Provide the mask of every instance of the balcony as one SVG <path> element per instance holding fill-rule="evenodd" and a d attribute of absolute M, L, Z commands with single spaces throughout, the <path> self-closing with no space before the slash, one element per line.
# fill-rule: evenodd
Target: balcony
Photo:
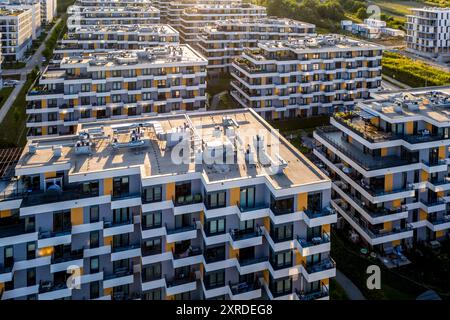
<path fill-rule="evenodd" d="M 238 214 L 240 219 L 243 220 L 256 219 L 263 218 L 268 216 L 268 211 L 269 205 L 265 204 L 261 204 L 250 207 L 242 206 L 238 203 L 237 205 L 239 210 Z"/>
<path fill-rule="evenodd" d="M 173 253 L 173 264 L 174 268 L 177 268 L 190 265 L 198 264 L 202 262 L 203 261 L 203 257 L 202 256 L 203 252 L 201 248 L 199 247 L 190 247 L 189 249 L 184 252 L 180 253 Z"/>
<path fill-rule="evenodd" d="M 70 297 L 72 293 L 72 289 L 68 288 L 66 282 L 56 283 L 55 283 L 51 281 L 44 281 L 39 284 L 39 292 L 38 299 L 41 300 L 52 300 Z"/>
<path fill-rule="evenodd" d="M 71 229 L 65 229 L 67 230 L 57 231 L 41 231 L 39 232 L 38 243 L 38 248 L 52 247 L 63 244 L 70 244 L 72 239 L 71 233 Z"/>
<path fill-rule="evenodd" d="M 332 258 L 329 257 L 317 263 L 311 264 L 304 262 L 302 264 L 305 272 L 304 274 L 305 278 L 308 282 L 312 282 L 328 278 L 335 277 L 336 273 L 336 264 Z"/>
<path fill-rule="evenodd" d="M 141 256 L 141 249 L 140 245 L 125 245 L 123 246 L 113 247 L 111 251 L 111 261 L 115 261 L 119 260 L 128 259 Z"/>
<path fill-rule="evenodd" d="M 166 239 L 168 243 L 171 243 L 180 241 L 193 239 L 197 237 L 197 226 L 194 222 L 194 224 L 176 228 L 171 229 L 167 228 L 167 223 L 166 226 Z"/>
<path fill-rule="evenodd" d="M 232 284 L 230 281 L 229 286 L 231 293 L 231 300 L 249 300 L 261 298 L 262 293 L 261 289 L 261 285 L 259 281 L 255 280 L 254 282 L 250 283 L 245 282 Z"/>
<path fill-rule="evenodd" d="M 296 290 L 296 292 L 298 299 L 302 301 L 323 300 L 328 300 L 329 298 L 329 292 L 328 288 L 325 284 L 321 283 L 320 289 L 313 291 L 308 292 L 300 291 Z"/>
<path fill-rule="evenodd" d="M 5 265 L 0 264 L 0 283 L 4 283 L 12 280 L 13 276 L 13 266 L 7 267 L 3 266 Z"/>
<path fill-rule="evenodd" d="M 110 288 L 114 287 L 133 283 L 134 279 L 133 272 L 132 268 L 122 268 L 115 270 L 112 274 L 105 276 L 104 277 L 103 284 L 103 288 Z"/>
<path fill-rule="evenodd" d="M 134 226 L 133 221 L 130 217 L 130 219 L 124 221 L 116 222 L 104 222 L 104 226 L 103 235 L 105 237 L 134 232 Z"/>
<path fill-rule="evenodd" d="M 113 194 L 111 197 L 111 208 L 114 209 L 126 207 L 140 206 L 142 203 L 141 198 L 141 194 L 139 193 L 130 193 L 126 192 L 128 193 L 121 193 Z"/>
<path fill-rule="evenodd" d="M 269 259 L 268 256 L 259 257 L 255 258 L 242 258 L 239 256 L 237 256 L 237 260 L 238 262 L 237 266 L 240 275 L 243 275 L 256 272 L 262 271 L 266 269 L 267 267 L 267 263 Z"/>
<path fill-rule="evenodd" d="M 317 210 L 304 210 L 305 215 L 304 218 L 305 223 L 311 228 L 312 227 L 319 226 L 324 224 L 328 224 L 335 223 L 337 220 L 337 215 L 334 209 L 328 206 Z"/>
<path fill-rule="evenodd" d="M 230 229 L 229 234 L 230 234 L 231 242 L 233 249 L 241 249 L 241 248 L 257 246 L 262 244 L 262 233 L 261 228 L 257 227 L 253 229 L 242 230 L 236 229 Z"/>
<path fill-rule="evenodd" d="M 187 275 L 181 275 L 173 277 L 169 279 L 166 278 L 166 293 L 167 295 L 171 295 L 180 294 L 180 293 L 192 291 L 196 289 L 196 280 L 195 273 L 191 273 Z"/>
<path fill-rule="evenodd" d="M 320 128 L 316 128 L 315 134 L 322 139 L 340 152 L 344 156 L 345 156 L 358 165 L 363 169 L 367 171 L 383 169 L 417 163 L 417 160 L 407 159 L 403 159 L 397 156 L 392 156 L 376 157 L 369 154 L 365 153 L 354 145 L 345 141 L 343 137 L 342 132 L 334 128 L 328 127 L 324 127 Z"/>
<path fill-rule="evenodd" d="M 369 224 L 365 223 L 362 219 L 358 217 L 354 214 L 350 212 L 348 207 L 340 200 L 331 200 L 332 205 L 339 213 L 370 245 L 375 245 L 412 237 L 413 233 L 411 226 L 408 224 L 402 228 L 395 228 L 391 230 L 379 230 L 369 229 Z"/>
<path fill-rule="evenodd" d="M 445 230 L 450 228 L 450 215 L 446 215 L 442 217 L 437 219 L 428 219 L 427 221 L 427 225 L 433 232 Z"/>
<path fill-rule="evenodd" d="M 27 193 L 23 195 L 22 207 L 27 207 L 59 202 L 84 199 L 96 197 L 100 196 L 98 190 L 87 193 L 82 191 L 78 189 L 70 189 L 64 188 L 64 190 L 56 191 L 57 190 L 38 191 L 34 191 Z"/>
<path fill-rule="evenodd" d="M 6 243 L 10 245 L 13 244 L 23 243 L 38 240 L 34 228 L 26 227 L 24 220 L 14 221 L 10 219 L 10 223 L 0 226 L 0 246 L 6 245 Z M 1 220 L 7 219 L 6 217 Z"/>
<path fill-rule="evenodd" d="M 71 266 L 75 265 L 81 267 L 83 267 L 83 252 L 85 252 L 81 249 L 79 250 L 75 250 L 56 257 L 54 254 L 51 261 L 50 272 L 53 273 L 62 271 L 66 271 L 69 266 Z"/>
<path fill-rule="evenodd" d="M 300 253 L 303 257 L 311 255 L 331 251 L 330 240 L 330 236 L 325 231 L 321 236 L 317 237 L 313 237 L 313 238 L 309 240 L 301 237 L 297 237 L 297 248 Z"/>
<path fill-rule="evenodd" d="M 203 199 L 202 195 L 198 193 L 198 194 L 184 196 L 180 196 L 172 198 L 172 199 L 174 206 L 174 215 L 178 215 L 187 213 L 200 211 L 204 209 L 203 203 Z"/>

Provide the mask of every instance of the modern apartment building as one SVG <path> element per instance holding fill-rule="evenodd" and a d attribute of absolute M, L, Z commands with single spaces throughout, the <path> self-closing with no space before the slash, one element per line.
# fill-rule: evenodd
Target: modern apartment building
<path fill-rule="evenodd" d="M 407 43 L 407 50 L 418 55 L 444 62 L 450 62 L 450 8 L 425 7 L 423 8 L 411 8 L 412 14 L 407 16 L 406 28 L 407 30 L 407 35 L 406 39 Z"/>
<path fill-rule="evenodd" d="M 20 5 L 29 5 L 40 4 L 40 14 L 41 24 L 46 24 L 51 23 L 56 15 L 57 7 L 57 5 L 56 0 L 1 0 L 0 2 L 1 4 Z"/>
<path fill-rule="evenodd" d="M 73 5 L 68 8 L 67 12 L 69 16 L 67 22 L 68 31 L 73 31 L 76 27 L 91 25 L 113 25 L 117 24 L 134 25 L 160 23 L 159 10 L 149 5 L 139 6 L 125 6 L 121 7 L 107 6 L 85 6 Z"/>
<path fill-rule="evenodd" d="M 332 205 L 360 239 L 371 247 L 384 254 L 399 253 L 420 241 L 428 242 L 443 239 L 449 234 L 450 220 L 448 213 L 448 194 L 450 187 L 448 172 L 450 137 L 450 119 L 447 112 L 450 107 L 450 90 L 427 92 L 418 90 L 394 94 L 380 94 L 375 100 L 359 103 L 354 111 L 336 113 L 330 120 L 331 126 L 318 129 L 313 133 L 317 146 L 313 153 L 325 166 L 333 183 Z"/>
<path fill-rule="evenodd" d="M 108 25 L 102 26 L 92 25 L 80 27 L 71 32 L 68 32 L 58 44 L 54 51 L 54 60 L 60 60 L 64 57 L 80 55 L 90 53 L 123 50 L 128 50 L 141 49 L 147 47 L 169 45 L 177 45 L 179 42 L 179 33 L 169 25 L 157 24 L 143 25 L 145 24 L 135 25 Z"/>
<path fill-rule="evenodd" d="M 405 32 L 401 30 L 392 28 L 388 28 L 385 21 L 371 18 L 367 18 L 369 19 L 364 19 L 364 23 L 355 23 L 350 20 L 341 20 L 341 28 L 346 31 L 351 32 L 365 38 L 372 39 L 378 39 L 383 36 L 396 37 L 405 37 Z"/>
<path fill-rule="evenodd" d="M 150 5 L 156 1 L 146 0 L 77 0 L 75 4 L 80 6 L 87 7 L 146 7 Z"/>
<path fill-rule="evenodd" d="M 6 186 L 0 202 L 0 264 L 0 299 L 97 299 L 101 300 L 146 299 L 284 299 L 301 300 L 328 299 L 329 279 L 335 276 L 335 265 L 330 255 L 330 224 L 336 222 L 337 215 L 329 206 L 332 183 L 326 176 L 251 109 L 147 117 L 77 125 L 74 135 L 49 139 L 37 138 L 29 141 L 15 169 L 15 178 Z M 76 276 L 67 285 L 69 265 Z M 183 162 L 177 163 L 181 146 Z"/>
<path fill-rule="evenodd" d="M 258 43 L 258 48 L 245 50 L 241 57 L 234 60 L 231 67 L 232 83 L 232 95 L 242 106 L 253 108 L 267 119 L 279 119 L 299 116 L 303 117 L 324 114 L 331 114 L 335 109 L 353 106 L 356 101 L 369 98 L 371 94 L 379 89 L 381 82 L 381 62 L 383 46 L 338 35 L 323 35 L 301 39 L 282 41 L 267 41 Z"/>
<path fill-rule="evenodd" d="M 178 30 L 180 33 L 180 38 L 187 43 L 195 45 L 197 41 L 197 35 L 200 33 L 201 29 L 207 25 L 219 20 L 236 19 L 254 19 L 261 18 L 266 16 L 266 8 L 264 7 L 246 3 L 233 3 L 229 4 L 202 4 L 187 8 L 182 11 L 180 15 L 180 26 Z"/>
<path fill-rule="evenodd" d="M 178 30 L 181 26 L 181 16 L 182 12 L 186 9 L 191 8 L 197 5 L 229 5 L 231 4 L 238 5 L 242 4 L 242 0 L 177 0 L 173 1 L 165 0 L 159 0 L 153 5 L 161 10 L 161 20 L 165 21 Z"/>
<path fill-rule="evenodd" d="M 1 47 L 4 59 L 10 61 L 22 59 L 26 51 L 31 47 L 32 41 L 34 39 L 40 34 L 41 21 L 40 16 L 40 4 L 33 5 L 0 5 L 0 30 L 2 46 Z"/>
<path fill-rule="evenodd" d="M 31 135 L 70 134 L 74 132 L 78 123 L 139 116 L 143 114 L 154 114 L 200 110 L 205 109 L 206 70 L 207 60 L 187 45 L 172 45 L 174 46 L 154 47 L 136 50 L 127 50 L 90 54 L 64 58 L 57 65 L 50 65 L 43 73 L 37 84 L 31 88 L 26 98 L 28 102 L 27 111 L 29 117 L 27 123 Z"/>
<path fill-rule="evenodd" d="M 240 19 L 220 20 L 202 29 L 197 39 L 197 47 L 202 54 L 208 59 L 208 74 L 214 74 L 228 72 L 232 61 L 241 55 L 244 50 L 256 47 L 259 41 L 276 40 L 288 40 L 294 38 L 299 38 L 316 35 L 315 25 L 289 19 L 271 18 L 262 18 L 258 19 Z"/>

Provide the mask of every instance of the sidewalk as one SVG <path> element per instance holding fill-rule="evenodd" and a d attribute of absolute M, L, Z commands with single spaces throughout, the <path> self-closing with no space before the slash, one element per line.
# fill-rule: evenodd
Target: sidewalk
<path fill-rule="evenodd" d="M 338 270 L 336 270 L 336 278 L 335 278 L 338 283 L 343 289 L 347 295 L 350 300 L 366 300 L 362 293 L 356 285 L 348 278 L 341 272 Z"/>

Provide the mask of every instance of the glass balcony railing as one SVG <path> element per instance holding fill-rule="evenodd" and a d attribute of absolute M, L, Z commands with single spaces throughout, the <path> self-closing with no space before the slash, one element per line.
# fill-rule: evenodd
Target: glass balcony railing
<path fill-rule="evenodd" d="M 202 194 L 198 193 L 197 194 L 191 195 L 180 196 L 176 196 L 172 198 L 173 201 L 175 206 L 180 206 L 194 204 L 201 203 L 203 200 Z"/>
<path fill-rule="evenodd" d="M 329 243 L 330 241 L 330 237 L 328 233 L 324 232 L 323 232 L 321 236 L 315 237 L 314 237 L 310 239 L 301 238 L 300 236 L 297 237 L 297 241 L 298 241 L 302 248 L 305 248 L 322 244 Z"/>
<path fill-rule="evenodd" d="M 336 264 L 333 259 L 330 257 L 319 262 L 311 264 L 309 263 L 303 262 L 303 265 L 308 273 L 309 274 L 315 273 L 328 270 L 335 268 L 336 268 Z"/>
<path fill-rule="evenodd" d="M 238 241 L 252 238 L 256 237 L 261 236 L 262 233 L 259 227 L 252 229 L 241 230 L 237 229 L 230 229 L 230 231 L 229 232 L 233 240 L 234 241 Z"/>
<path fill-rule="evenodd" d="M 53 255 L 52 260 L 52 264 L 56 264 L 69 261 L 81 259 L 83 258 L 83 250 L 75 250 L 68 253 L 66 253 L 60 256 L 57 256 Z"/>
<path fill-rule="evenodd" d="M 44 293 L 51 292 L 59 290 L 67 289 L 67 284 L 65 281 L 56 283 L 52 281 L 43 281 L 39 283 L 39 292 L 40 294 Z"/>
<path fill-rule="evenodd" d="M 179 253 L 173 252 L 173 255 L 174 259 L 180 259 L 189 257 L 196 256 L 203 254 L 203 252 L 201 248 L 199 247 L 192 247 L 187 250 L 183 252 L 177 252 Z"/>
<path fill-rule="evenodd" d="M 237 295 L 240 294 L 257 290 L 261 288 L 261 285 L 259 281 L 256 280 L 252 282 L 248 282 L 234 283 L 229 282 L 229 286 L 231 291 L 233 295 Z"/>
<path fill-rule="evenodd" d="M 179 227 L 173 228 L 171 229 L 167 228 L 167 223 L 166 226 L 166 231 L 168 235 L 185 232 L 191 231 L 196 229 L 196 224 L 194 223 L 195 224 Z"/>
<path fill-rule="evenodd" d="M 196 281 L 195 273 L 191 272 L 192 273 L 179 275 L 171 278 L 170 279 L 166 277 L 166 281 L 167 287 L 173 287 L 182 285 Z"/>
<path fill-rule="evenodd" d="M 77 200 L 86 198 L 97 197 L 100 195 L 98 190 L 88 192 L 84 192 L 78 189 L 65 189 L 58 191 L 54 190 L 40 191 L 34 191 L 23 194 L 22 206 L 25 207 L 64 201 Z"/>
<path fill-rule="evenodd" d="M 309 291 L 307 292 L 296 290 L 296 293 L 299 299 L 299 300 L 306 301 L 316 300 L 322 298 L 327 297 L 329 296 L 329 292 L 327 287 L 322 283 L 319 289 L 317 290 Z"/>
<path fill-rule="evenodd" d="M 334 209 L 328 206 L 324 208 L 322 208 L 319 210 L 314 210 L 308 209 L 304 210 L 305 214 L 307 215 L 309 219 L 313 219 L 327 216 L 335 214 L 335 213 Z"/>
<path fill-rule="evenodd" d="M 242 267 L 264 262 L 267 262 L 269 258 L 266 256 L 254 258 L 242 258 L 239 256 L 237 256 L 238 261 L 240 266 Z"/>

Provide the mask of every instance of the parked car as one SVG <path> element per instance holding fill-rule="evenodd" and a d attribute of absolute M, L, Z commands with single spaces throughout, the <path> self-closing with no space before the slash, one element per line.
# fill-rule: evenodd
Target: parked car
<path fill-rule="evenodd" d="M 3 81 L 3 85 L 6 87 L 12 87 L 16 86 L 19 82 L 18 80 L 8 79 Z"/>

